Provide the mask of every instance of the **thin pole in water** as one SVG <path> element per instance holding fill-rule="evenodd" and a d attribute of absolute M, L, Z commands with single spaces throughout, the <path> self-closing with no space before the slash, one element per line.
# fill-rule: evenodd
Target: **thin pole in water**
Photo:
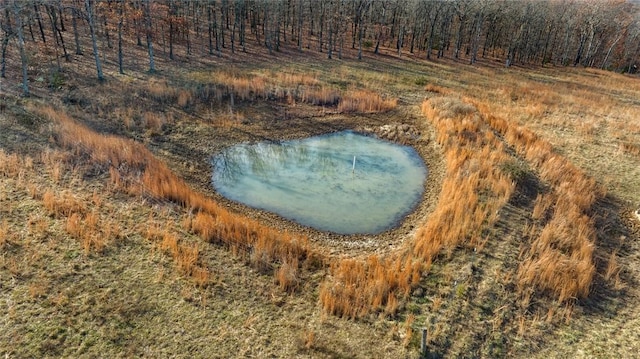
<path fill-rule="evenodd" d="M 354 156 L 353 159 L 352 173 L 354 173 L 355 170 L 356 156 Z"/>

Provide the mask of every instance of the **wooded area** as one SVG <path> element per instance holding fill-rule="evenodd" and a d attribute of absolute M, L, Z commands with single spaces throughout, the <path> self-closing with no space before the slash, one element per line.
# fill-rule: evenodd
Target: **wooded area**
<path fill-rule="evenodd" d="M 267 48 L 270 54 L 277 53 L 283 45 L 295 47 L 300 51 L 321 51 L 330 59 L 334 57 L 342 58 L 344 48 L 350 48 L 361 59 L 364 51 L 379 55 L 381 48 L 401 56 L 409 54 L 427 59 L 446 57 L 473 64 L 481 58 L 496 59 L 508 67 L 515 64 L 528 65 L 584 66 L 634 73 L 640 58 L 640 5 L 623 0 L 581 1 L 559 0 L 532 0 L 510 1 L 482 0 L 429 1 L 421 0 L 274 0 L 270 1 L 242 0 L 127 0 L 63 0 L 43 1 L 2 0 L 1 8 L 2 45 L 1 76 L 5 78 L 8 48 L 15 45 L 22 65 L 23 91 L 28 94 L 29 53 L 38 51 L 53 55 L 59 69 L 61 60 L 70 61 L 69 53 L 83 54 L 85 39 L 90 40 L 98 78 L 103 80 L 102 63 L 103 52 L 116 54 L 119 71 L 125 72 L 123 61 L 127 46 L 145 46 L 148 52 L 149 71 L 155 71 L 154 56 L 165 56 L 172 60 L 179 54 L 183 56 L 220 56 L 224 53 L 246 52 L 249 43 Z"/>

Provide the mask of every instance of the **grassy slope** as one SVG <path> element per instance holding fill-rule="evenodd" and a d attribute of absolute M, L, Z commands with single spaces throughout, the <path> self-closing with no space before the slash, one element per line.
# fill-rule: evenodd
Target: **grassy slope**
<path fill-rule="evenodd" d="M 175 267 L 157 243 L 145 239 L 145 226 L 151 214 L 157 222 L 168 223 L 184 242 L 196 240 L 181 228 L 182 210 L 170 204 L 145 201 L 103 189 L 108 179 L 89 175 L 91 169 L 68 166 L 62 179 L 54 179 L 52 164 L 38 160 L 41 149 L 51 146 L 47 124 L 22 113 L 27 101 L 9 98 L 2 118 L 2 146 L 7 152 L 31 153 L 35 168 L 27 170 L 20 181 L 15 172 L 1 178 L 2 219 L 7 223 L 0 267 L 4 292 L 0 308 L 4 315 L 0 352 L 18 356 L 138 355 L 221 356 L 399 357 L 416 354 L 417 334 L 406 340 L 406 315 L 413 314 L 415 326 L 428 325 L 432 330 L 434 351 L 443 355 L 518 356 L 540 351 L 540 355 L 625 356 L 637 352 L 637 294 L 638 230 L 630 220 L 601 221 L 612 228 L 601 228 L 602 256 L 617 248 L 621 275 L 617 284 L 598 279 L 591 298 L 577 305 L 568 324 L 561 322 L 565 307 L 541 303 L 538 307 L 556 311 L 554 319 L 548 321 L 538 312 L 522 313 L 512 287 L 519 247 L 532 198 L 509 203 L 503 210 L 495 236 L 479 254 L 460 250 L 436 264 L 398 318 L 373 317 L 356 323 L 321 315 L 316 296 L 318 278 L 310 278 L 300 293 L 290 296 L 278 290 L 271 276 L 260 275 L 223 249 L 202 245 L 200 258 L 211 270 L 214 283 L 205 289 L 197 288 Z M 419 118 L 418 106 L 424 97 L 435 95 L 423 90 L 426 83 L 488 103 L 496 113 L 531 127 L 609 190 L 610 200 L 603 212 L 619 207 L 620 216 L 625 217 L 640 196 L 639 156 L 623 144 L 640 143 L 637 118 L 638 80 L 613 74 L 575 69 L 506 69 L 485 64 L 481 67 L 390 58 L 362 61 L 327 61 L 311 56 L 302 62 L 283 54 L 286 63 L 243 58 L 233 71 L 244 72 L 291 70 L 315 73 L 325 82 L 338 88 L 355 85 L 399 97 L 399 109 L 390 114 L 388 122 L 404 122 L 407 115 Z M 115 110 L 128 102 L 126 97 L 145 88 L 149 74 L 134 71 L 123 77 L 112 72 L 106 85 L 92 84 L 90 63 L 86 67 L 68 68 L 66 87 L 58 91 L 40 90 L 45 102 L 72 97 L 86 102 L 84 106 L 67 106 L 67 111 L 99 130 L 139 138 L 199 188 L 202 166 L 189 167 L 189 141 L 203 139 L 190 131 L 224 132 L 229 144 L 237 132 L 278 131 L 279 124 L 259 115 L 251 104 L 239 104 L 237 110 L 252 121 L 230 120 L 202 124 L 196 117 L 221 117 L 220 112 L 190 114 L 175 105 L 163 110 L 176 120 L 167 136 L 152 136 L 143 129 L 126 130 L 113 116 Z M 34 186 L 41 195 L 48 189 L 68 189 L 90 207 L 95 189 L 105 194 L 100 201 L 101 214 L 119 224 L 122 233 L 100 253 L 83 254 L 82 245 L 65 233 L 63 219 L 49 216 L 40 199 L 29 194 Z M 189 79 L 188 69 L 169 70 L 168 64 L 158 76 L 179 84 Z M 132 102 L 140 110 L 157 111 L 157 103 Z M 335 128 L 336 124 L 310 118 L 313 127 Z M 268 106 L 265 110 L 279 117 L 285 106 Z M 222 69 L 230 64 L 224 60 L 215 60 Z M 620 235 L 628 238 L 618 244 Z"/>

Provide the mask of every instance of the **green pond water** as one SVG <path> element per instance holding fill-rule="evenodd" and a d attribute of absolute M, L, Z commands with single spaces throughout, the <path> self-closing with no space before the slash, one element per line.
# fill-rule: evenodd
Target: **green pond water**
<path fill-rule="evenodd" d="M 340 234 L 374 234 L 382 232 L 395 226 L 417 205 L 421 198 L 427 173 L 425 164 L 413 148 L 394 144 L 350 131 L 344 131 L 300 140 L 240 144 L 227 148 L 212 159 L 213 170 L 212 183 L 217 192 L 228 198 L 252 207 L 270 211 L 303 225 Z"/>

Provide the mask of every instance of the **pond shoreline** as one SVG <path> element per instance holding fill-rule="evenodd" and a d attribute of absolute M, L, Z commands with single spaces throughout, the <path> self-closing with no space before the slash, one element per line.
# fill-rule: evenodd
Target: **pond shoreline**
<path fill-rule="evenodd" d="M 278 106 L 266 103 L 258 103 L 244 115 L 250 119 L 231 127 L 222 128 L 195 121 L 176 125 L 158 140 L 149 144 L 152 150 L 169 162 L 176 172 L 197 189 L 214 198 L 229 209 L 282 231 L 297 235 L 307 236 L 318 250 L 326 254 L 352 257 L 386 253 L 394 250 L 413 237 L 414 232 L 432 211 L 438 198 L 445 167 L 441 149 L 434 141 L 434 134 L 428 123 L 413 106 L 403 106 L 389 113 L 365 115 L 318 114 L 308 113 L 317 110 L 313 108 L 297 108 L 284 118 L 278 118 L 278 112 L 283 110 Z M 264 141 L 276 142 L 304 138 L 347 130 L 385 139 L 390 123 L 397 127 L 410 127 L 415 135 L 396 138 L 398 144 L 412 147 L 420 156 L 428 170 L 428 175 L 424 185 L 422 196 L 413 210 L 404 217 L 397 226 L 378 234 L 361 234 L 345 235 L 317 230 L 297 223 L 271 212 L 254 208 L 228 199 L 215 191 L 211 182 L 212 167 L 209 162 L 214 156 L 229 147 L 241 143 L 252 143 Z"/>

